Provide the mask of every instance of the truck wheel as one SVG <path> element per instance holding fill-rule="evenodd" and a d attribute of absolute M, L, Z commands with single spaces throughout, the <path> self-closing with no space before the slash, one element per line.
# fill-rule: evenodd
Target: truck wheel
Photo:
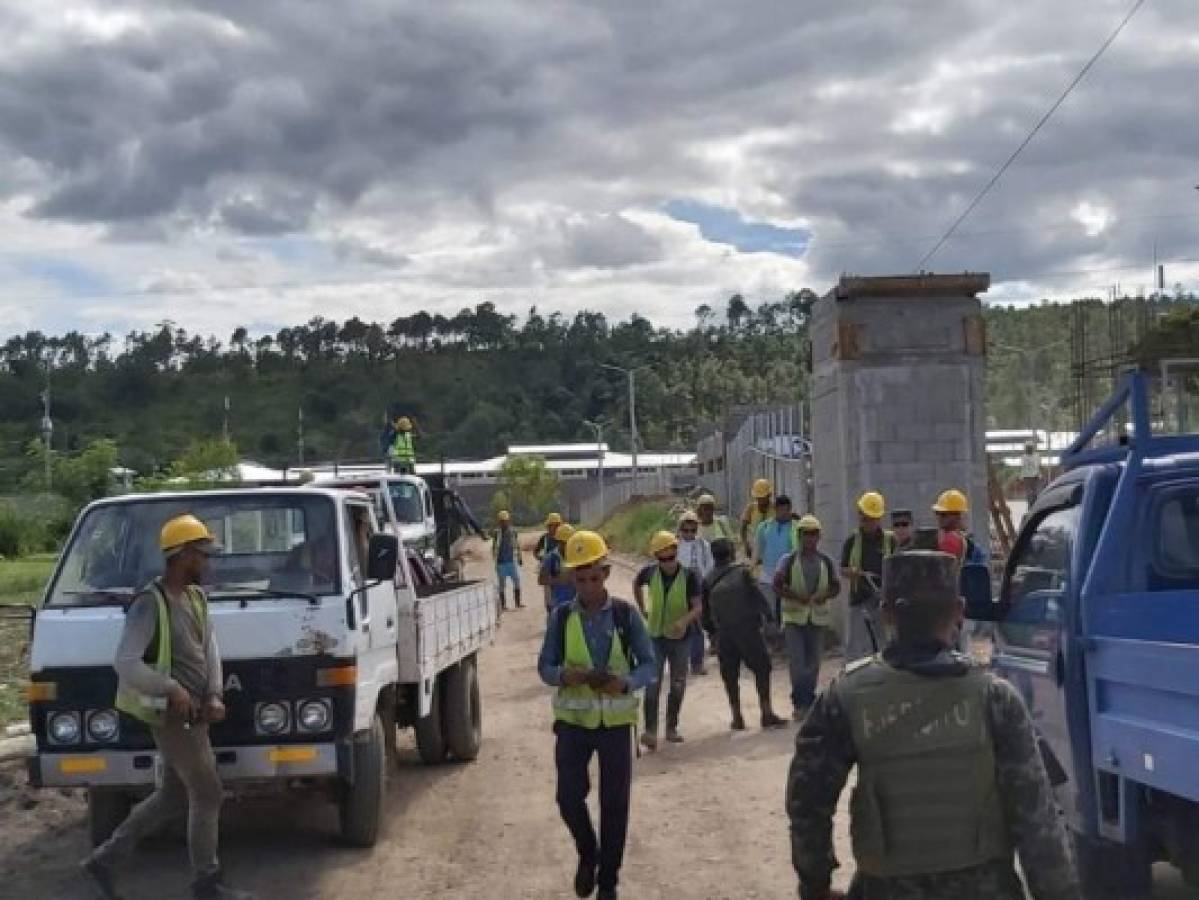
<path fill-rule="evenodd" d="M 1077 866 L 1085 900 L 1145 900 L 1151 894 L 1151 861 L 1144 847 L 1123 845 L 1111 841 L 1074 834 L 1074 846 Z"/>
<path fill-rule="evenodd" d="M 353 846 L 368 848 L 376 844 L 383 801 L 385 781 L 385 741 L 381 717 L 376 714 L 365 738 L 355 737 L 352 748 L 354 780 L 353 785 L 344 785 L 339 804 L 340 833 L 343 840 Z"/>
<path fill-rule="evenodd" d="M 120 824 L 126 819 L 133 805 L 133 798 L 123 790 L 93 787 L 88 789 L 87 795 L 89 836 L 93 847 L 98 846 L 106 841 Z"/>
<path fill-rule="evenodd" d="M 447 746 L 442 723 L 442 708 L 443 678 L 439 675 L 435 680 L 431 700 L 429 716 L 417 719 L 414 729 L 418 752 L 424 764 L 437 764 L 445 761 L 447 754 Z"/>
<path fill-rule="evenodd" d="M 448 748 L 455 758 L 462 761 L 469 761 L 477 758 L 482 740 L 482 713 L 476 660 L 473 654 L 449 670 L 446 675 L 443 717 Z"/>

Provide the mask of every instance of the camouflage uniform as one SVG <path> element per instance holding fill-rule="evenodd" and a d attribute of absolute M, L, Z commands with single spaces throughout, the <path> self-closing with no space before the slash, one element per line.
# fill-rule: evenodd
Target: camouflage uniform
<path fill-rule="evenodd" d="M 993 742 L 995 777 L 1009 844 L 1017 853 L 1032 897 L 1036 900 L 1078 900 L 1080 892 L 1066 833 L 1059 817 L 1027 709 L 1013 685 L 992 675 L 986 693 L 986 708 Z M 852 727 L 834 684 L 819 697 L 796 736 L 796 749 L 789 771 L 786 800 L 790 822 L 793 864 L 799 877 L 799 896 L 805 900 L 821 900 L 828 890 L 832 870 L 838 866 L 830 835 L 838 798 L 857 759 Z M 1023 900 L 1025 892 L 1010 857 L 955 871 L 884 878 L 861 874 L 854 886 L 863 900 Z M 972 664 L 968 659 L 935 642 L 920 646 L 890 645 L 882 656 L 887 664 L 932 678 L 962 676 Z M 863 662 L 838 679 L 848 681 L 867 667 L 880 665 L 878 659 Z M 930 557 L 944 554 L 918 554 Z"/>

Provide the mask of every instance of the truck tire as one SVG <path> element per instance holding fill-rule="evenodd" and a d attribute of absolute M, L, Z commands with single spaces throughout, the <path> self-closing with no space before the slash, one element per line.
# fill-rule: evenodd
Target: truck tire
<path fill-rule="evenodd" d="M 374 846 L 377 840 L 385 786 L 385 739 L 381 717 L 376 713 L 371 727 L 364 737 L 356 736 L 352 745 L 354 782 L 344 786 L 339 803 L 340 834 L 343 841 L 352 846 L 367 848 Z"/>
<path fill-rule="evenodd" d="M 125 791 L 112 788 L 93 787 L 88 789 L 87 796 L 89 837 L 94 848 L 106 841 L 120 824 L 128 817 L 133 805 L 133 797 Z"/>
<path fill-rule="evenodd" d="M 482 713 L 476 659 L 473 655 L 461 661 L 446 673 L 443 709 L 443 720 L 448 748 L 453 757 L 463 762 L 477 759 L 482 741 Z"/>
<path fill-rule="evenodd" d="M 1084 900 L 1147 900 L 1152 892 L 1151 861 L 1146 849 L 1139 846 L 1127 846 L 1103 839 L 1084 836 L 1074 833 L 1073 837 L 1077 868 L 1079 872 Z"/>
<path fill-rule="evenodd" d="M 432 765 L 444 762 L 447 755 L 447 746 L 443 726 L 442 708 L 443 677 L 439 676 L 435 679 L 428 717 L 417 718 L 414 729 L 418 752 L 423 763 Z"/>

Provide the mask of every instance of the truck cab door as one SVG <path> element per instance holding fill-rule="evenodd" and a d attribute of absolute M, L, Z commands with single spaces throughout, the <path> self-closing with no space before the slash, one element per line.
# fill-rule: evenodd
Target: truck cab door
<path fill-rule="evenodd" d="M 1055 786 L 1074 783 L 1074 778 L 1065 687 L 1067 632 L 1074 620 L 1069 608 L 1074 592 L 1076 549 L 1081 508 L 1075 495 L 1070 501 L 1036 511 L 1022 531 L 1007 565 L 1000 599 L 1006 613 L 996 625 L 992 666 L 1020 690 L 1035 723 L 1049 775 Z"/>
<path fill-rule="evenodd" d="M 376 530 L 370 507 L 359 503 L 347 503 L 346 508 L 347 557 L 350 562 L 352 589 L 356 590 L 359 629 L 367 638 L 369 652 L 384 651 L 393 659 L 397 630 L 397 608 L 395 587 L 390 581 L 368 586 L 366 578 L 368 548 L 370 536 Z"/>

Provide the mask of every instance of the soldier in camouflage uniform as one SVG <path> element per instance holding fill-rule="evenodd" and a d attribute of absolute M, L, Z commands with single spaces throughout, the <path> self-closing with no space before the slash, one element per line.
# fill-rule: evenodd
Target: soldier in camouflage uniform
<path fill-rule="evenodd" d="M 852 767 L 859 767 L 851 805 L 851 834 L 857 870 L 852 893 L 866 900 L 1023 900 L 1025 893 L 1013 863 L 1016 854 L 1034 900 L 1078 900 L 1080 894 L 1066 833 L 1060 822 L 1027 709 L 1015 688 L 950 649 L 963 614 L 955 559 L 941 552 L 911 551 L 891 556 L 885 563 L 883 613 L 896 638 L 882 654 L 857 661 L 819 697 L 799 731 L 786 789 L 793 858 L 802 900 L 823 900 L 841 895 L 830 890 L 831 872 L 838 866 L 831 839 L 833 813 Z"/>

